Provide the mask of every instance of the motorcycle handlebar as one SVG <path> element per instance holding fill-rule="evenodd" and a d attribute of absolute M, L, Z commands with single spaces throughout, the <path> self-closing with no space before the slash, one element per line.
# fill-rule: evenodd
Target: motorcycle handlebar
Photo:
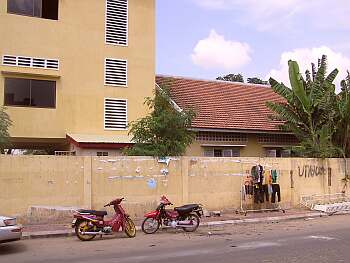
<path fill-rule="evenodd" d="M 118 199 L 115 200 L 105 205 L 103 206 L 105 207 L 113 205 L 112 204 L 112 202 L 114 202 L 118 200 Z M 127 200 L 123 197 L 119 199 L 120 202 L 119 203 L 124 200 Z"/>

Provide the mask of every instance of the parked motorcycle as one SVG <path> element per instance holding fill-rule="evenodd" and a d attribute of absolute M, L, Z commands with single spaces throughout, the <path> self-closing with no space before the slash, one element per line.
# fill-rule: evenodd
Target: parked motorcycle
<path fill-rule="evenodd" d="M 203 214 L 203 210 L 200 204 L 188 204 L 180 207 L 176 207 L 172 210 L 164 208 L 169 205 L 173 205 L 165 196 L 161 196 L 160 203 L 156 210 L 145 215 L 145 218 L 142 224 L 142 231 L 147 234 L 152 234 L 156 232 L 162 224 L 164 227 L 181 228 L 187 232 L 191 232 L 195 231 L 198 227 L 200 222 L 200 218 Z"/>
<path fill-rule="evenodd" d="M 88 241 L 93 239 L 97 235 L 110 235 L 120 230 L 120 228 L 125 232 L 127 236 L 131 238 L 136 236 L 136 228 L 134 223 L 129 216 L 124 210 L 121 205 L 121 203 L 125 198 L 119 198 L 121 199 L 116 199 L 105 205 L 104 207 L 110 206 L 114 206 L 115 214 L 111 220 L 104 220 L 104 216 L 108 214 L 106 211 L 87 210 L 82 209 L 78 210 L 74 214 L 74 218 L 72 224 L 72 228 L 75 228 L 75 232 L 78 238 L 83 241 Z"/>

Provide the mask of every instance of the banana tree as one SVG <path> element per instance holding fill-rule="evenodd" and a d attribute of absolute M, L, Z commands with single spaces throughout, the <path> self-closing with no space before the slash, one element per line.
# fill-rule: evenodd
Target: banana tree
<path fill-rule="evenodd" d="M 319 60 L 317 71 L 312 64 L 312 72 L 306 71 L 306 79 L 301 75 L 297 61 L 290 60 L 288 63 L 291 88 L 286 87 L 283 83 L 278 82 L 271 77 L 269 81 L 271 86 L 274 91 L 286 100 L 283 102 L 267 102 L 267 106 L 274 112 L 274 119 L 282 121 L 281 129 L 293 132 L 300 142 L 298 149 L 301 155 L 309 157 L 322 157 L 320 158 L 332 157 L 338 154 L 339 150 L 332 144 L 332 137 L 335 131 L 333 119 L 334 120 L 337 114 L 336 107 L 336 101 L 335 86 L 333 83 L 339 71 L 335 68 L 330 74 L 326 76 L 327 65 L 326 56 Z"/>
<path fill-rule="evenodd" d="M 341 152 L 344 159 L 345 171 L 345 176 L 344 180 L 346 185 L 350 180 L 350 176 L 348 174 L 347 163 L 346 158 L 350 156 L 350 73 L 348 72 L 346 79 L 341 82 L 341 91 L 337 97 L 337 106 L 336 131 L 334 136 L 334 140 L 341 148 Z"/>

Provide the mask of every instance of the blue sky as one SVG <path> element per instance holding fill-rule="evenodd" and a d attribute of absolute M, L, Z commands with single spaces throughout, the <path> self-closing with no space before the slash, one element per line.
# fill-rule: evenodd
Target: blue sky
<path fill-rule="evenodd" d="M 337 82 L 346 75 L 346 70 L 350 68 L 350 15 L 350 3 L 346 0 L 279 0 L 157 0 L 157 44 L 156 48 L 157 58 L 157 74 L 187 76 L 196 78 L 213 79 L 218 76 L 229 73 L 242 73 L 245 78 L 257 76 L 266 79 L 271 76 L 288 84 L 287 67 L 287 60 L 293 59 L 298 61 L 303 72 L 313 62 L 317 62 L 317 58 L 324 54 L 328 55 L 329 69 L 337 67 L 340 71 Z"/>

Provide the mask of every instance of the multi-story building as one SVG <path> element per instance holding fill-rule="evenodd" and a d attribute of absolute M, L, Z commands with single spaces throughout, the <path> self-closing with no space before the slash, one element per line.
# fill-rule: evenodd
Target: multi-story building
<path fill-rule="evenodd" d="M 0 67 L 0 106 L 5 105 L 13 123 L 10 131 L 13 148 L 26 149 L 36 147 L 49 148 L 60 151 L 72 151 L 79 155 L 111 155 L 118 154 L 121 148 L 131 143 L 128 134 L 128 123 L 147 114 L 147 108 L 143 103 L 145 97 L 153 95 L 155 76 L 155 0 L 0 0 L 0 54 L 2 59 Z"/>

